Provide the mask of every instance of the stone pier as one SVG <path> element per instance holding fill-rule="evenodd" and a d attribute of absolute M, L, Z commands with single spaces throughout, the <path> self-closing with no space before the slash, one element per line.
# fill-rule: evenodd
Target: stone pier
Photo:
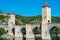
<path fill-rule="evenodd" d="M 26 40 L 31 39 L 35 40 L 34 34 L 33 34 L 32 30 L 32 26 L 30 24 L 26 24 Z"/>
<path fill-rule="evenodd" d="M 23 40 L 23 35 L 21 31 L 21 28 L 17 26 L 15 28 L 15 40 L 20 40 L 18 39 Z"/>

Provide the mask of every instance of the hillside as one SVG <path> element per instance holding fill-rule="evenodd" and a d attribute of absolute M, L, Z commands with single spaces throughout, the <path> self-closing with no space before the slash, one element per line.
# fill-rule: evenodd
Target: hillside
<path fill-rule="evenodd" d="M 38 24 L 36 23 L 40 24 L 42 21 L 42 16 L 41 15 L 33 16 L 29 16 L 25 17 L 27 16 L 22 16 L 16 15 L 16 22 L 17 26 L 19 24 Z M 60 17 L 56 17 L 52 16 L 51 19 L 52 23 L 59 23 L 60 21 Z"/>
<path fill-rule="evenodd" d="M 0 24 L 3 23 L 7 23 L 8 21 L 8 16 L 6 16 L 0 15 Z"/>
<path fill-rule="evenodd" d="M 35 23 L 41 23 L 41 16 L 40 15 L 36 16 L 32 16 L 32 17 L 29 16 L 25 17 L 27 16 L 22 16 L 16 15 L 16 24 L 35 24 L 33 23 L 37 24 Z"/>
<path fill-rule="evenodd" d="M 33 16 L 26 16 L 16 15 L 15 18 L 15 24 L 18 25 L 31 24 L 40 24 L 42 21 L 42 16 L 41 15 Z M 6 24 L 7 22 L 9 17 L 7 16 L 0 15 L 0 24 L 5 22 Z M 53 16 L 51 17 L 52 23 L 56 23 L 54 22 L 59 23 L 60 21 L 60 17 L 55 17 Z"/>

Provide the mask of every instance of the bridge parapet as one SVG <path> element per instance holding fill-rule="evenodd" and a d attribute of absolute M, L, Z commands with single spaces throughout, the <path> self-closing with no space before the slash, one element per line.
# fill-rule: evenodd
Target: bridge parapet
<path fill-rule="evenodd" d="M 26 25 L 15 25 L 15 27 L 26 27 Z"/>
<path fill-rule="evenodd" d="M 54 27 L 56 27 L 60 28 L 60 23 L 48 23 L 48 26 L 49 30 Z"/>
<path fill-rule="evenodd" d="M 33 29 L 37 27 L 39 28 L 40 26 L 40 24 L 30 24 L 32 28 Z"/>
<path fill-rule="evenodd" d="M 8 28 L 8 25 L 0 25 L 1 28 Z"/>

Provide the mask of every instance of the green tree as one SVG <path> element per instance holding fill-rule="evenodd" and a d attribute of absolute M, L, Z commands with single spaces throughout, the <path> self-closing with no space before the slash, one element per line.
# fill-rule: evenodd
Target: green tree
<path fill-rule="evenodd" d="M 4 30 L 6 29 L 0 28 L 0 38 L 1 36 L 2 35 L 7 33 L 8 32 Z"/>

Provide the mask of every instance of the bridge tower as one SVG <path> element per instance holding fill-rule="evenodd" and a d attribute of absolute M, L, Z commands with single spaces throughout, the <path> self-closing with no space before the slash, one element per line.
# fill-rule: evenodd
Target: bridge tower
<path fill-rule="evenodd" d="M 8 25 L 8 34 L 13 35 L 13 32 L 12 32 L 15 25 L 15 16 L 13 12 L 12 12 L 7 16 L 9 16 Z"/>
<path fill-rule="evenodd" d="M 45 40 L 51 40 L 50 33 L 49 35 L 48 23 L 51 23 L 51 8 L 50 7 L 46 2 L 45 5 L 42 6 L 42 39 Z"/>

